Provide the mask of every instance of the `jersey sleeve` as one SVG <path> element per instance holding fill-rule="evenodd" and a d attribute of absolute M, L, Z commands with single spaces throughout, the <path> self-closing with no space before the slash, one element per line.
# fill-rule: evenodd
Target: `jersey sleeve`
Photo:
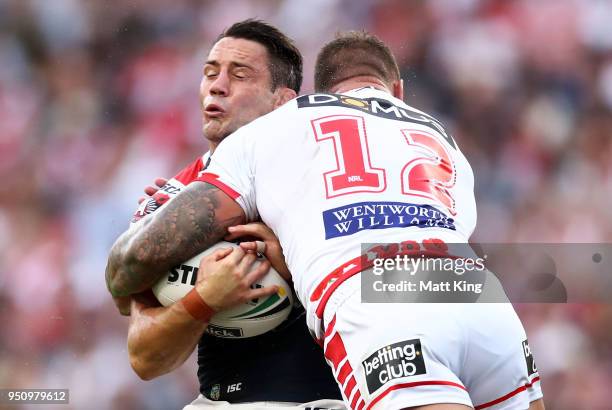
<path fill-rule="evenodd" d="M 246 126 L 226 138 L 217 148 L 211 158 L 210 164 L 197 180 L 212 184 L 224 192 L 238 203 L 245 213 L 248 223 L 259 219 L 255 198 L 253 140 L 251 136 L 253 128 Z"/>
<path fill-rule="evenodd" d="M 172 178 L 167 181 L 165 185 L 161 188 L 152 196 L 145 199 L 136 210 L 131 221 L 132 223 L 136 223 L 146 216 L 154 212 L 175 196 L 187 185 L 199 176 L 204 167 L 206 154 L 202 157 L 200 157 L 184 168 Z"/>

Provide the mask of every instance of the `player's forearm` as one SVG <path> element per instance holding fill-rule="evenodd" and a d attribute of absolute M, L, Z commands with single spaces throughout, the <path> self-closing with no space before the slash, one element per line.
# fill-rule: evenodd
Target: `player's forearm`
<path fill-rule="evenodd" d="M 150 380 L 173 370 L 180 366 L 187 359 L 194 349 L 206 328 L 206 324 L 195 320 L 189 315 L 181 303 L 176 303 L 168 307 L 146 307 L 132 301 L 132 312 L 128 334 L 128 352 L 131 365 L 135 372 L 144 380 Z"/>
<path fill-rule="evenodd" d="M 238 205 L 233 202 L 228 206 L 220 207 L 220 202 L 232 201 L 225 194 L 212 185 L 196 181 L 183 190 L 171 201 L 148 218 L 125 232 L 117 241 L 111 250 L 106 271 L 106 279 L 109 290 L 113 296 L 118 297 L 140 292 L 149 288 L 168 270 L 218 242 L 227 232 L 227 227 L 244 222 L 244 214 Z"/>

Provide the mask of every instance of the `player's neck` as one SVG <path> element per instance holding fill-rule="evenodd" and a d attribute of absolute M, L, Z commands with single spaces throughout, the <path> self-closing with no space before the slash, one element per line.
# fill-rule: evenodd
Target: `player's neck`
<path fill-rule="evenodd" d="M 217 147 L 218 146 L 218 142 L 216 141 L 208 140 L 209 150 L 210 154 L 212 155 Z"/>
<path fill-rule="evenodd" d="M 392 92 L 381 80 L 375 77 L 371 76 L 356 76 L 343 80 L 331 88 L 330 92 L 335 93 L 342 93 L 347 92 L 354 89 L 366 87 L 370 87 L 390 93 Z"/>

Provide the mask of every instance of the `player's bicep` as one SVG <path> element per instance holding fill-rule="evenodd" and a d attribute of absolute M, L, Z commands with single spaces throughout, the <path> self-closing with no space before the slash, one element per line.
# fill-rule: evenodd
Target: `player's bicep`
<path fill-rule="evenodd" d="M 114 268 L 106 271 L 110 277 L 109 288 L 116 297 L 140 292 L 150 287 L 169 269 L 205 250 L 223 238 L 227 233 L 227 227 L 245 222 L 245 215 L 242 209 L 232 198 L 215 186 L 204 182 L 193 182 L 181 191 L 178 195 L 141 224 L 134 226 L 118 240 L 108 264 Z"/>
<path fill-rule="evenodd" d="M 179 194 L 148 221 L 143 230 L 140 240 L 140 245 L 149 247 L 144 253 L 155 259 L 154 263 L 165 261 L 167 269 L 188 259 L 219 241 L 227 232 L 228 227 L 245 220 L 245 216 L 241 207 L 227 194 L 215 186 L 204 182 L 193 182 L 183 189 Z"/>
<path fill-rule="evenodd" d="M 237 178 L 237 173 L 230 175 L 227 171 L 223 170 L 222 177 L 214 173 L 206 171 L 196 180 L 205 182 L 213 185 L 226 194 L 236 205 L 240 207 L 242 212 L 245 217 L 247 222 L 253 222 L 259 218 L 254 200 L 253 181 L 247 176 L 242 175 L 242 178 Z"/>

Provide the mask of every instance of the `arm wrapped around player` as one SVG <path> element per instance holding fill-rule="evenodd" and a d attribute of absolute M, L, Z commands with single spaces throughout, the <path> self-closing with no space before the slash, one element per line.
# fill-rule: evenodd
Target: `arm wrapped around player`
<path fill-rule="evenodd" d="M 229 234 L 225 239 L 229 241 L 244 237 L 253 237 L 259 239 L 254 241 L 246 241 L 239 243 L 242 249 L 263 254 L 271 264 L 274 269 L 285 279 L 291 281 L 291 275 L 285 261 L 283 250 L 278 239 L 270 228 L 260 222 L 246 224 L 233 226 L 228 228 Z"/>

